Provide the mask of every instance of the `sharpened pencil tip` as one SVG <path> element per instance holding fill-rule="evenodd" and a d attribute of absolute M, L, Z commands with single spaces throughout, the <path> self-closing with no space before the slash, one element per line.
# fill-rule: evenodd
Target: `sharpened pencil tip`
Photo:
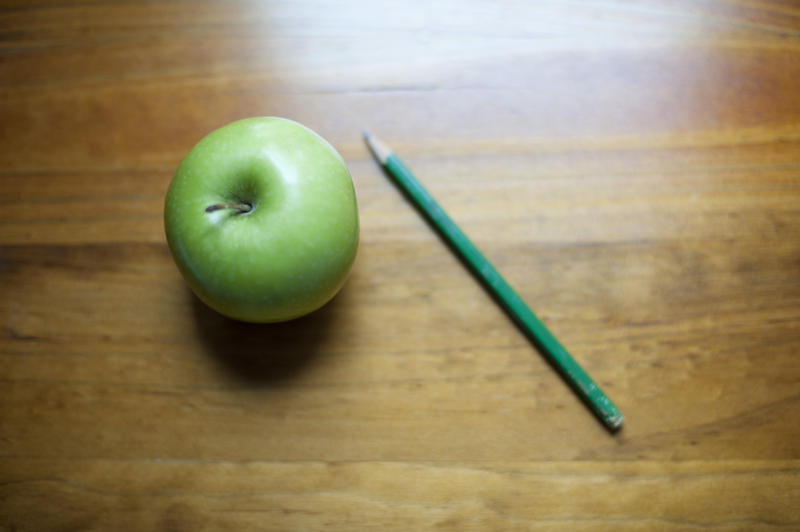
<path fill-rule="evenodd" d="M 378 139 L 365 130 L 363 130 L 362 133 L 366 142 L 374 156 L 383 166 L 387 160 L 392 154 L 391 149 Z"/>

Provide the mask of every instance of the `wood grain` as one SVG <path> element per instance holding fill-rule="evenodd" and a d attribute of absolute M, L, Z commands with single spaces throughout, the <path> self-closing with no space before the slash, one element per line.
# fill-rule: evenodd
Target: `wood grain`
<path fill-rule="evenodd" d="M 0 522 L 2 530 L 800 530 L 800 67 L 800 10 L 793 1 L 436 2 L 423 7 L 391 2 L 37 2 L 3 1 L 0 13 Z M 188 291 L 169 255 L 162 228 L 163 197 L 174 169 L 191 146 L 212 129 L 239 118 L 259 115 L 289 116 L 320 132 L 344 155 L 356 185 L 362 226 L 359 256 L 345 288 L 328 306 L 306 318 L 280 325 L 258 326 L 230 322 L 207 309 Z M 375 165 L 359 136 L 366 127 L 388 142 L 625 413 L 627 424 L 618 435 L 607 434 Z"/>

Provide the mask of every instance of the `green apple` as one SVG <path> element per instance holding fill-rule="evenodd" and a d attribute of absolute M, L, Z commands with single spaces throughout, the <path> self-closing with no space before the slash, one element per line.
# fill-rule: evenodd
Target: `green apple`
<path fill-rule="evenodd" d="M 341 288 L 355 259 L 359 234 L 357 205 L 352 179 L 343 160 L 333 147 L 314 131 L 294 121 L 275 117 L 259 117 L 236 121 L 212 132 L 191 149 L 177 169 L 166 196 L 164 218 L 167 241 L 176 264 L 191 288 L 202 301 L 223 315 L 239 320 L 253 322 L 277 322 L 296 318 L 318 309 L 331 299 Z"/>

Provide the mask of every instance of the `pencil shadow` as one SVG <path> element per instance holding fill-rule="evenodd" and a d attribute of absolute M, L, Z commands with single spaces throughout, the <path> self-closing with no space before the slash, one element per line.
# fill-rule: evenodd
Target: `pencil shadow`
<path fill-rule="evenodd" d="M 339 295 L 320 309 L 306 316 L 285 322 L 266 324 L 247 323 L 228 318 L 211 309 L 190 291 L 194 318 L 198 334 L 207 354 L 214 359 L 231 378 L 249 386 L 265 386 L 276 385 L 297 377 L 310 366 L 323 350 L 328 333 L 333 329 L 337 314 Z"/>

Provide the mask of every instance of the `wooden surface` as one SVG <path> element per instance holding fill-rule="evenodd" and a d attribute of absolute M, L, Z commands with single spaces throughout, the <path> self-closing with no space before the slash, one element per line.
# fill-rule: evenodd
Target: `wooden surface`
<path fill-rule="evenodd" d="M 716 530 L 800 530 L 800 7 L 793 1 L 433 2 L 59 2 L 3 1 L 0 28 L 0 524 L 2 530 Z M 206 133 L 234 119 L 258 115 L 288 116 L 318 131 L 340 151 L 351 169 L 360 205 L 362 236 L 358 259 L 346 287 L 329 306 L 304 319 L 278 326 L 243 325 L 222 319 L 194 300 L 171 260 L 162 230 L 162 201 L 172 173 L 184 154 Z M 359 137 L 365 127 L 389 143 L 619 406 L 628 420 L 616 436 L 604 430 L 379 170 Z"/>

